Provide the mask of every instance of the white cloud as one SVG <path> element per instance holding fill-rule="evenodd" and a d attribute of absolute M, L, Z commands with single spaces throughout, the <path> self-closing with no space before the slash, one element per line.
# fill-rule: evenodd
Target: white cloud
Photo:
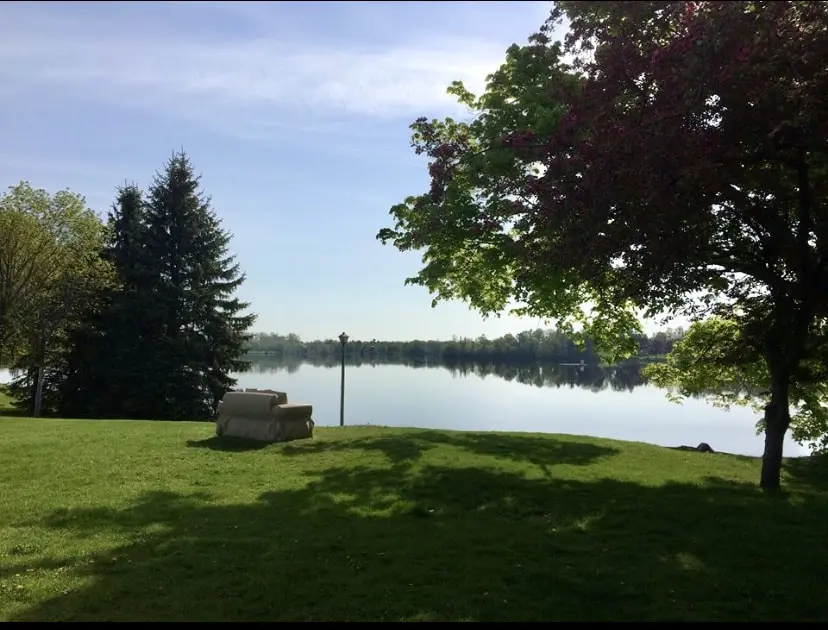
<path fill-rule="evenodd" d="M 460 111 L 445 91 L 451 80 L 462 79 L 472 89 L 481 89 L 485 76 L 504 60 L 504 43 L 446 38 L 397 48 L 299 46 L 267 39 L 204 42 L 204 38 L 153 34 L 146 29 L 124 30 L 124 26 L 75 22 L 69 25 L 48 15 L 42 19 L 14 16 L 0 24 L 0 82 L 9 91 L 5 98 L 14 98 L 31 91 L 70 94 L 90 99 L 141 106 L 210 123 L 243 120 L 249 134 L 258 128 L 279 128 L 305 121 L 320 132 L 355 115 L 383 119 Z"/>

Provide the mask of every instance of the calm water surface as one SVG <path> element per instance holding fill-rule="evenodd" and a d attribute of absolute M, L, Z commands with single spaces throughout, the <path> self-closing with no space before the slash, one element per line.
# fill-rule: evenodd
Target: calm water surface
<path fill-rule="evenodd" d="M 345 424 L 486 431 L 490 430 L 562 433 L 639 441 L 669 446 L 707 442 L 716 450 L 749 455 L 762 455 L 763 438 L 755 434 L 756 415 L 750 409 L 719 410 L 701 400 L 686 400 L 681 406 L 666 400 L 664 391 L 641 383 L 636 371 L 602 370 L 598 368 L 560 367 L 546 369 L 489 368 L 455 369 L 365 363 L 346 366 Z M 287 392 L 290 402 L 313 404 L 316 425 L 330 426 L 339 424 L 340 366 L 325 366 L 256 358 L 249 372 L 236 375 L 240 387 L 269 388 Z M 788 439 L 785 453 L 790 456 L 807 454 L 808 450 Z M 0 382 L 9 381 L 9 373 L 0 369 Z"/>
<path fill-rule="evenodd" d="M 438 367 L 411 368 L 404 365 L 346 365 L 345 423 L 402 427 L 566 433 L 646 442 L 667 446 L 708 442 L 715 450 L 750 455 L 762 455 L 764 437 L 755 435 L 756 415 L 749 409 L 740 408 L 724 411 L 700 400 L 687 400 L 681 405 L 667 401 L 664 390 L 636 383 L 637 372 L 631 377 L 608 378 L 612 370 L 605 370 L 604 378 L 595 375 L 585 378 L 579 367 L 567 367 L 564 384 L 545 382 L 535 374 L 515 374 L 516 368 L 499 369 L 507 378 L 495 374 L 483 375 Z M 269 388 L 287 392 L 289 402 L 314 404 L 314 421 L 321 426 L 338 425 L 339 419 L 340 370 L 338 366 L 315 366 L 307 363 L 286 365 L 276 361 L 256 360 L 249 372 L 237 375 L 241 387 Z M 788 439 L 785 452 L 788 456 L 807 454 L 809 450 Z M 531 383 L 517 382 L 523 377 Z"/>

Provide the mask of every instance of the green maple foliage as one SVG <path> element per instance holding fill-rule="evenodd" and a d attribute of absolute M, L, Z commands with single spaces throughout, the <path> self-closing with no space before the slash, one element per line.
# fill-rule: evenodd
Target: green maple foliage
<path fill-rule="evenodd" d="M 684 337 L 675 344 L 665 363 L 651 364 L 642 369 L 642 375 L 655 385 L 668 390 L 668 399 L 679 404 L 687 397 L 704 397 L 715 406 L 726 409 L 736 406 L 748 406 L 761 413 L 768 402 L 771 382 L 768 367 L 760 352 L 744 339 L 744 332 L 738 321 L 718 317 L 712 317 L 691 325 Z M 828 357 L 823 353 L 810 355 L 798 365 L 796 377 L 791 384 L 790 403 L 794 409 L 790 429 L 792 438 L 800 444 L 807 445 L 815 452 L 828 452 L 828 408 L 824 404 L 828 399 Z M 828 331 L 824 326 L 813 335 L 820 338 L 820 346 L 825 350 L 828 346 L 822 338 Z M 756 424 L 758 433 L 765 431 L 765 420 L 763 416 Z"/>
<path fill-rule="evenodd" d="M 505 63 L 489 79 L 487 91 L 478 98 L 457 81 L 448 90 L 477 115 L 470 121 L 418 119 L 412 126 L 414 151 L 432 158 L 428 168 L 433 182 L 428 193 L 410 197 L 392 209 L 397 225 L 381 230 L 377 237 L 401 250 L 424 249 L 424 268 L 406 283 L 426 286 L 435 296 L 435 301 L 460 298 L 487 316 L 500 313 L 512 302 L 520 303 L 514 313 L 557 320 L 560 328 L 574 332 L 573 326 L 581 323 L 581 331 L 602 342 L 599 348 L 613 357 L 631 353 L 635 350 L 632 334 L 640 330 L 631 301 L 615 302 L 595 283 L 570 266 L 555 264 L 550 255 L 560 235 L 540 232 L 536 213 L 543 154 L 539 139 L 554 135 L 568 112 L 565 104 L 577 94 L 581 84 L 561 61 L 561 46 L 541 33 L 532 37 L 529 46 L 510 46 Z M 595 304 L 591 314 L 581 307 L 590 301 Z"/>

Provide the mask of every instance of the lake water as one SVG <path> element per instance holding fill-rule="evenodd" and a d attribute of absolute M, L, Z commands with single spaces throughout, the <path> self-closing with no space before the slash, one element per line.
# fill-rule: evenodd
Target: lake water
<path fill-rule="evenodd" d="M 636 370 L 613 379 L 611 370 L 587 367 L 584 372 L 577 366 L 565 368 L 564 383 L 560 384 L 511 368 L 498 369 L 504 375 L 467 373 L 442 367 L 417 367 L 364 363 L 346 366 L 345 423 L 387 426 L 487 431 L 517 431 L 576 434 L 645 442 L 667 446 L 690 445 L 707 442 L 717 451 L 759 456 L 763 449 L 763 437 L 755 434 L 756 415 L 750 409 L 738 408 L 727 411 L 716 408 L 702 400 L 687 400 L 681 405 L 667 401 L 664 390 L 641 384 Z M 314 421 L 321 426 L 337 425 L 339 421 L 340 367 L 299 364 L 260 359 L 254 362 L 251 371 L 238 375 L 239 386 L 286 391 L 290 402 L 314 404 Z M 808 449 L 788 439 L 784 450 L 788 456 L 808 454 Z"/>
<path fill-rule="evenodd" d="M 717 451 L 759 456 L 763 449 L 763 438 L 755 434 L 756 415 L 749 409 L 720 410 L 701 400 L 686 400 L 681 406 L 666 400 L 664 391 L 641 383 L 636 370 L 602 370 L 596 367 L 514 368 L 509 367 L 457 369 L 364 363 L 346 366 L 345 423 L 386 426 L 485 431 L 513 431 L 574 434 L 645 442 L 667 446 L 707 442 Z M 313 365 L 309 363 L 285 363 L 264 357 L 255 359 L 251 371 L 237 375 L 238 386 L 286 391 L 290 402 L 313 404 L 316 425 L 331 426 L 339 424 L 340 367 L 336 365 Z M 789 439 L 785 449 L 787 456 L 808 454 L 808 450 Z M 0 382 L 8 381 L 9 373 L 0 369 Z"/>

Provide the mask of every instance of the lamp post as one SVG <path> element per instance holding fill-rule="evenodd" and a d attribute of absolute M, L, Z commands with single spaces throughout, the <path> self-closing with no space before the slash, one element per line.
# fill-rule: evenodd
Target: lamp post
<path fill-rule="evenodd" d="M 349 338 L 347 334 L 344 332 L 339 335 L 339 339 L 341 343 L 341 380 L 340 403 L 340 427 L 344 426 L 344 409 L 345 387 L 345 356 L 346 344 Z"/>

